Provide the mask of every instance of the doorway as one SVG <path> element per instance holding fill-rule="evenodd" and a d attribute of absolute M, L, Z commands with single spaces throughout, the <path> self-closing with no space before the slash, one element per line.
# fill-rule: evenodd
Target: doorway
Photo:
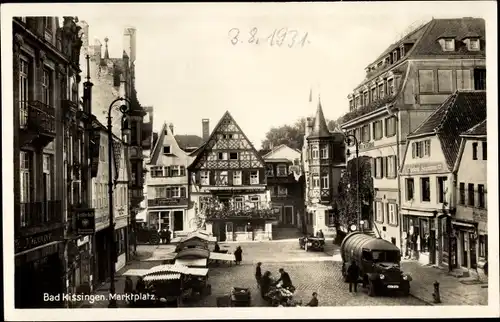
<path fill-rule="evenodd" d="M 284 223 L 287 225 L 293 225 L 293 206 L 284 206 Z"/>
<path fill-rule="evenodd" d="M 218 224 L 219 238 L 219 242 L 223 242 L 226 241 L 226 225 L 224 223 L 220 223 Z"/>
<path fill-rule="evenodd" d="M 460 237 L 462 253 L 462 257 L 461 266 L 463 267 L 467 267 L 468 265 L 468 242 L 467 237 L 468 234 L 463 231 L 460 231 Z"/>
<path fill-rule="evenodd" d="M 174 227 L 174 231 L 183 231 L 184 229 L 184 213 L 181 209 L 181 211 L 174 211 L 173 214 L 174 219 L 173 220 Z"/>

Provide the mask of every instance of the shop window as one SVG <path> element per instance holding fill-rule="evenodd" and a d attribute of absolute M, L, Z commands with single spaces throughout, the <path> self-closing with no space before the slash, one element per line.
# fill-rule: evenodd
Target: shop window
<path fill-rule="evenodd" d="M 426 202 L 430 202 L 430 181 L 429 177 L 424 177 L 426 178 L 421 178 L 421 191 L 422 201 Z"/>
<path fill-rule="evenodd" d="M 472 183 L 468 184 L 468 206 L 474 206 L 475 204 L 475 200 L 474 184 L 470 184 Z"/>

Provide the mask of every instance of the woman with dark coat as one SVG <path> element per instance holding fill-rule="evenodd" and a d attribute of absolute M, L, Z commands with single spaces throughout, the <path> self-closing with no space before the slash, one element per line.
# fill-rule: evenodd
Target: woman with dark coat
<path fill-rule="evenodd" d="M 262 274 L 261 267 L 262 263 L 260 262 L 258 262 L 256 267 L 255 276 L 257 282 L 257 286 L 260 287 L 260 282 L 262 278 Z"/>
<path fill-rule="evenodd" d="M 264 300 L 269 300 L 268 296 L 267 298 L 267 293 L 268 293 L 272 284 L 271 275 L 272 274 L 268 271 L 266 271 L 262 277 L 260 281 L 260 289 L 261 295 Z"/>
<path fill-rule="evenodd" d="M 241 246 L 238 246 L 234 253 L 235 257 L 235 261 L 238 266 L 241 263 L 242 259 L 242 251 Z"/>

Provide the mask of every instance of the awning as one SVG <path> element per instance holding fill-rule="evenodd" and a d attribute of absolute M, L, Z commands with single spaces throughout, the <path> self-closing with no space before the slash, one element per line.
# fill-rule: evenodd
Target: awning
<path fill-rule="evenodd" d="M 125 276 L 143 276 L 147 274 L 149 270 L 150 269 L 130 269 L 128 270 L 121 275 Z"/>
<path fill-rule="evenodd" d="M 452 221 L 453 226 L 454 225 L 466 227 L 471 228 L 475 228 L 475 225 L 470 223 L 461 222 L 457 221 Z"/>
<path fill-rule="evenodd" d="M 173 280 L 179 280 L 181 276 L 181 274 L 162 274 L 160 275 L 151 275 L 144 277 L 144 281 L 154 281 Z"/>
<path fill-rule="evenodd" d="M 207 265 L 207 260 L 206 258 L 202 258 L 190 259 L 188 258 L 184 259 L 180 258 L 182 259 L 176 259 L 175 261 L 175 265 L 191 266 L 204 267 Z"/>
<path fill-rule="evenodd" d="M 200 276 L 206 276 L 208 273 L 209 269 L 207 268 L 189 268 L 188 273 L 189 275 Z"/>
<path fill-rule="evenodd" d="M 434 217 L 432 210 L 426 211 L 421 211 L 419 210 L 402 207 L 401 208 L 401 214 L 405 216 L 425 217 Z M 436 210 L 438 213 L 443 211 L 437 210 Z"/>
<path fill-rule="evenodd" d="M 211 252 L 209 258 L 212 260 L 220 260 L 231 261 L 235 261 L 235 259 L 234 254 L 225 254 L 221 253 Z"/>
<path fill-rule="evenodd" d="M 159 273 L 165 273 L 169 272 L 174 273 L 189 274 L 186 272 L 190 269 L 186 266 L 178 264 L 173 264 L 175 265 L 159 265 L 147 270 L 147 275 Z"/>

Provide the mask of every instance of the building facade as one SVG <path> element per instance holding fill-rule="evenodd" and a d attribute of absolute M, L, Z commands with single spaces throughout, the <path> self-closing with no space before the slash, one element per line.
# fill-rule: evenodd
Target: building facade
<path fill-rule="evenodd" d="M 448 265 L 452 269 L 458 267 L 458 243 L 457 232 L 460 227 L 474 227 L 469 222 L 462 220 L 456 216 L 456 180 L 454 168 L 458 155 L 461 140 L 459 135 L 486 118 L 486 91 L 458 91 L 452 95 L 412 133 L 408 135 L 407 148 L 403 157 L 403 166 L 400 177 L 403 194 L 401 204 L 403 240 L 403 252 L 407 253 L 424 264 Z"/>
<path fill-rule="evenodd" d="M 365 222 L 367 230 L 372 222 L 385 240 L 398 242 L 398 246 L 402 247 L 401 238 L 402 231 L 400 209 L 402 187 L 398 178 L 406 143 L 406 136 L 413 131 L 456 90 L 485 89 L 486 79 L 485 46 L 485 24 L 483 19 L 473 18 L 435 19 L 411 32 L 386 50 L 366 68 L 366 77 L 349 97 L 349 112 L 343 118 L 341 129 L 355 135 L 359 142 L 360 155 L 372 157 L 372 175 L 374 179 L 375 199 L 373 206 L 372 218 Z"/>
<path fill-rule="evenodd" d="M 69 199 L 76 204 L 79 199 L 71 200 L 70 191 L 66 189 L 70 180 L 69 176 L 83 174 L 76 171 L 70 173 L 67 162 L 68 144 L 73 141 L 68 139 L 68 133 L 84 124 L 85 114 L 79 105 L 77 84 L 80 80 L 79 58 L 81 46 L 80 31 L 73 17 L 66 17 L 61 21 L 55 17 L 15 17 L 12 22 L 13 26 L 13 81 L 14 113 L 14 169 L 20 169 L 14 173 L 15 259 L 15 308 L 42 308 L 51 306 L 60 307 L 64 306 L 63 302 L 43 302 L 43 293 L 61 293 L 67 290 L 68 271 L 65 232 L 71 226 L 70 204 L 64 202 Z M 73 127 L 69 125 L 66 118 L 69 108 L 73 111 Z M 83 145 L 83 138 L 79 142 Z"/>
<path fill-rule="evenodd" d="M 296 175 L 300 166 L 301 152 L 291 148 L 283 144 L 273 149 L 263 156 L 266 166 L 267 187 L 270 192 L 272 208 L 276 210 L 278 218 L 277 224 L 281 226 L 301 228 L 301 214 L 304 214 L 304 177 Z M 298 169 L 294 172 L 292 171 L 294 166 Z"/>
<path fill-rule="evenodd" d="M 312 234 L 316 234 L 319 230 L 323 231 L 324 235 L 333 235 L 335 231 L 335 201 L 338 195 L 338 188 L 342 171 L 346 167 L 345 158 L 345 153 L 344 134 L 340 133 L 330 132 L 327 126 L 320 101 L 318 100 L 316 114 L 314 118 L 307 117 L 306 122 L 304 145 L 302 156 L 305 179 L 305 215 L 302 221 L 303 231 Z M 310 102 L 312 102 L 312 96 L 310 96 Z"/>
<path fill-rule="evenodd" d="M 461 143 L 454 169 L 456 175 L 455 200 L 457 206 L 456 217 L 458 221 L 452 222 L 457 232 L 457 266 L 463 268 L 472 273 L 484 273 L 484 268 L 488 258 L 488 236 L 487 217 L 488 213 L 487 190 L 487 159 L 488 155 L 487 146 L 487 122 L 485 120 L 461 135 Z"/>
<path fill-rule="evenodd" d="M 195 158 L 188 168 L 190 177 L 189 186 L 191 199 L 194 203 L 194 219 L 198 226 L 205 229 L 217 237 L 219 241 L 233 240 L 238 241 L 272 239 L 272 222 L 276 219 L 270 207 L 270 192 L 266 189 L 265 162 L 229 113 L 226 112 L 214 129 L 204 145 L 194 152 Z"/>
<path fill-rule="evenodd" d="M 181 235 L 185 232 L 196 230 L 196 225 L 193 218 L 188 211 L 190 207 L 188 183 L 188 167 L 195 158 L 182 149 L 176 139 L 173 132 L 173 125 L 168 126 L 165 122 L 159 134 L 158 139 L 151 152 L 150 162 L 147 166 L 146 184 L 147 190 L 147 214 L 146 219 L 148 226 L 156 228 L 158 231 L 166 229 L 173 233 L 172 236 Z"/>

